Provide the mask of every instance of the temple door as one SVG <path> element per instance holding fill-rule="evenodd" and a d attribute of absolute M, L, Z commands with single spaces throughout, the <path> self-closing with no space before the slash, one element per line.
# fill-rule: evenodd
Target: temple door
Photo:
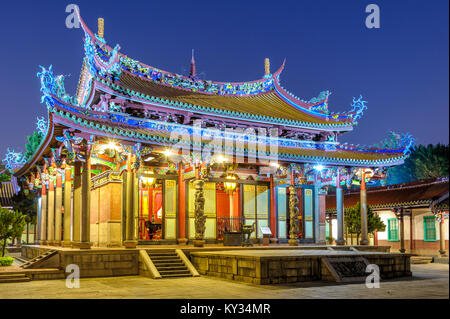
<path fill-rule="evenodd" d="M 164 239 L 176 239 L 177 229 L 177 184 L 176 180 L 164 180 L 164 228 L 165 232 L 164 233 Z"/>
<path fill-rule="evenodd" d="M 269 227 L 269 187 L 266 185 L 256 185 L 256 212 L 257 222 L 256 226 L 257 230 L 257 237 L 262 239 L 263 235 L 260 229 L 262 227 Z"/>
<path fill-rule="evenodd" d="M 282 239 L 286 239 L 287 237 L 287 189 L 285 185 L 281 186 L 277 186 L 276 189 L 276 199 L 277 205 L 276 203 L 277 212 L 278 234 L 278 238 Z"/>
<path fill-rule="evenodd" d="M 303 213 L 303 239 L 314 239 L 314 231 L 313 233 L 314 225 L 313 217 L 314 211 L 314 196 L 312 187 L 302 187 Z"/>
<path fill-rule="evenodd" d="M 255 189 L 256 189 L 255 185 L 250 185 L 244 184 L 243 187 L 243 208 L 244 224 L 247 225 L 252 225 L 254 222 L 256 227 L 254 232 L 251 234 L 251 238 L 256 238 L 258 230 L 257 231 L 256 214 L 256 204 L 255 197 L 256 193 Z"/>

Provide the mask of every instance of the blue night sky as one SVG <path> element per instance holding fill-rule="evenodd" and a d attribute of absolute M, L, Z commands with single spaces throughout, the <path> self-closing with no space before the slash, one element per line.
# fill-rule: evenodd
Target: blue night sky
<path fill-rule="evenodd" d="M 448 143 L 449 139 L 449 36 L 448 1 L 382 1 L 378 0 L 356 1 L 317 0 L 313 1 L 163 1 L 60 1 L 3 1 L 0 7 L 0 86 L 1 102 L 0 155 L 10 146 L 17 151 L 24 151 L 26 139 L 35 129 L 36 117 L 46 115 L 44 105 L 40 104 L 40 84 L 36 74 L 39 70 L 39 65 L 48 66 L 52 64 L 56 74 L 71 75 L 66 81 L 66 90 L 74 95 L 84 53 L 81 30 L 65 28 L 66 6 L 71 3 L 79 5 L 82 16 L 90 28 L 97 31 L 97 17 L 105 17 L 105 38 L 110 45 L 121 44 L 122 52 L 147 64 L 169 71 L 188 74 L 191 49 L 195 49 L 197 71 L 201 78 L 220 81 L 241 81 L 259 79 L 264 73 L 264 57 L 270 57 L 272 70 L 276 71 L 285 57 L 288 63 L 281 76 L 282 86 L 307 101 L 327 89 L 332 91 L 328 109 L 338 112 L 349 110 L 352 97 L 362 95 L 369 105 L 355 130 L 340 137 L 341 142 L 372 144 L 386 137 L 389 131 L 410 132 L 419 144 Z M 381 29 L 367 29 L 365 25 L 365 6 L 371 3 L 379 4 L 381 11 Z"/>

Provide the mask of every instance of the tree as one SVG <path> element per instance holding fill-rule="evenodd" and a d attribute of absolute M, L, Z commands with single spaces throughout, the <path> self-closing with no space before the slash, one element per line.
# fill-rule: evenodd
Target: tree
<path fill-rule="evenodd" d="M 361 232 L 361 212 L 360 214 L 361 206 L 359 201 L 355 206 L 348 208 L 345 213 L 345 223 L 348 233 L 353 234 L 357 234 L 358 239 Z M 370 206 L 367 206 L 367 219 L 368 233 L 372 234 L 376 231 L 381 231 L 379 232 L 385 231 L 386 226 L 379 216 L 373 212 Z M 357 243 L 359 244 L 359 239 Z"/>
<path fill-rule="evenodd" d="M 0 164 L 0 182 L 9 182 L 11 179 L 11 174 L 6 170 L 5 166 Z"/>
<path fill-rule="evenodd" d="M 29 243 L 29 224 L 36 224 L 36 220 L 37 202 L 35 195 L 26 189 L 22 190 L 17 194 L 12 197 L 13 207 L 14 210 L 22 212 L 26 216 L 27 244 Z"/>
<path fill-rule="evenodd" d="M 423 179 L 433 178 L 447 176 L 449 175 L 449 158 L 450 150 L 449 145 L 438 144 L 434 145 L 430 144 L 428 146 L 420 145 L 416 147 L 414 151 L 412 151 L 410 157 L 405 160 L 404 164 L 398 166 L 392 167 L 388 169 L 387 180 L 387 185 L 397 184 L 415 181 Z"/>
<path fill-rule="evenodd" d="M 32 135 L 27 137 L 28 143 L 24 146 L 26 147 L 26 151 L 24 155 L 27 160 L 29 160 L 34 154 L 40 145 L 44 136 L 39 132 L 35 131 Z"/>
<path fill-rule="evenodd" d="M 14 211 L 6 208 L 0 207 L 0 245 L 2 246 L 2 250 L 1 257 L 5 256 L 5 251 L 8 239 L 18 238 L 23 233 L 24 227 L 26 223 L 25 219 L 25 215 L 17 211 Z"/>

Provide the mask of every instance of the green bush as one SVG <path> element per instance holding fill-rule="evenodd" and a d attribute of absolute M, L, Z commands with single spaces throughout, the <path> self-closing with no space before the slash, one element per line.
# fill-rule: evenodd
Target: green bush
<path fill-rule="evenodd" d="M 14 260 L 14 258 L 8 256 L 6 257 L 0 257 L 0 266 L 11 266 L 13 264 Z"/>

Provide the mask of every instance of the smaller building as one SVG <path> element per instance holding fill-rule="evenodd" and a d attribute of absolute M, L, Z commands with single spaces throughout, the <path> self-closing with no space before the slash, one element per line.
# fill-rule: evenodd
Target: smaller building
<path fill-rule="evenodd" d="M 398 250 L 421 255 L 431 255 L 448 254 L 449 244 L 449 226 L 448 222 L 449 200 L 449 179 L 448 177 L 415 182 L 370 188 L 367 191 L 367 203 L 380 217 L 386 226 L 385 232 L 375 232 L 373 243 L 377 245 L 386 245 L 391 246 L 391 251 Z M 349 192 L 344 195 L 344 204 L 346 208 L 356 205 L 360 200 L 360 192 Z M 336 210 L 336 195 L 328 195 L 326 203 L 327 214 L 332 217 Z"/>

